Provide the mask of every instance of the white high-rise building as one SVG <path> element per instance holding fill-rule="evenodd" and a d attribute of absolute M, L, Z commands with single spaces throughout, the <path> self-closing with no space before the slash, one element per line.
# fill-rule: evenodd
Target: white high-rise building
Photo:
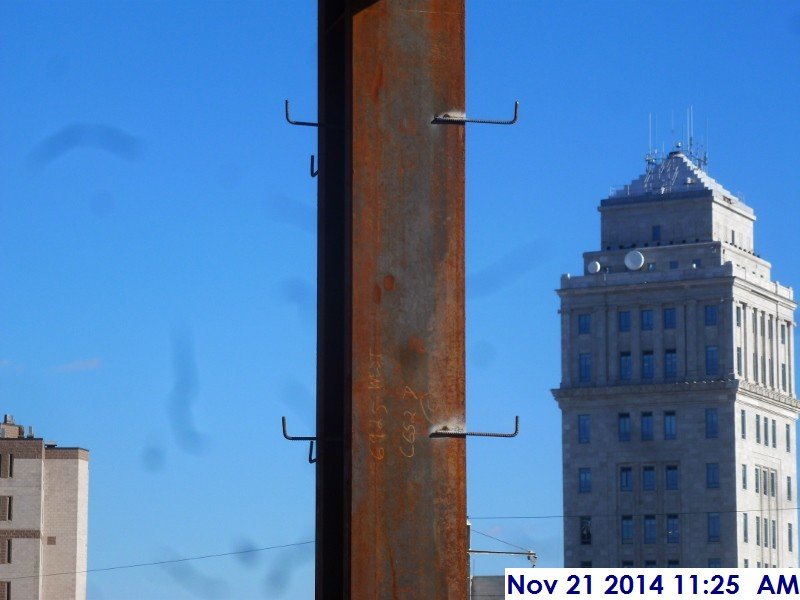
<path fill-rule="evenodd" d="M 771 279 L 771 264 L 754 253 L 753 210 L 707 175 L 699 165 L 678 148 L 661 161 L 649 160 L 645 174 L 600 202 L 601 248 L 584 254 L 582 275 L 561 278 L 562 381 L 553 392 L 562 412 L 565 567 L 797 567 L 797 472 L 794 434 L 799 405 L 795 397 L 793 291 Z"/>
<path fill-rule="evenodd" d="M 25 436 L 24 427 L 15 424 L 11 416 L 7 414 L 0 428 L 0 600 L 53 600 L 84 599 L 86 595 L 87 540 L 88 524 L 88 451 L 80 448 L 59 447 L 34 436 L 32 430 Z"/>

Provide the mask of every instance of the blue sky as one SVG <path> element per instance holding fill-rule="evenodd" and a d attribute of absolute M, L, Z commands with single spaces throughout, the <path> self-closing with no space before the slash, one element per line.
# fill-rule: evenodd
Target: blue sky
<path fill-rule="evenodd" d="M 47 439 L 91 449 L 90 569 L 306 541 L 314 536 L 314 469 L 305 462 L 306 446 L 281 439 L 280 416 L 287 415 L 293 434 L 313 432 L 315 351 L 315 185 L 308 175 L 308 156 L 316 151 L 315 130 L 286 125 L 282 100 L 290 98 L 296 118 L 316 118 L 316 2 L 21 2 L 2 0 L 0 15 L 0 407 Z M 648 143 L 648 115 L 654 115 L 654 145 L 669 147 L 683 135 L 686 108 L 694 106 L 696 140 L 708 135 L 709 173 L 757 210 L 756 250 L 774 264 L 774 276 L 786 285 L 800 283 L 795 224 L 800 220 L 800 119 L 800 7 L 795 3 L 467 1 L 467 112 L 477 117 L 506 118 L 520 100 L 520 122 L 514 127 L 469 126 L 467 134 L 467 300 L 468 422 L 476 430 L 507 430 L 520 414 L 523 432 L 514 440 L 475 439 L 468 444 L 468 509 L 476 529 L 539 552 L 541 566 L 561 565 L 561 519 L 483 519 L 561 514 L 560 417 L 549 390 L 559 384 L 557 288 L 561 273 L 581 270 L 581 253 L 599 246 L 598 201 L 642 172 Z M 89 598 L 312 597 L 313 569 L 311 545 L 231 557 L 90 574 Z M 524 562 L 478 560 L 474 566 L 484 574 Z M 472 546 L 500 550 L 505 546 L 478 535 Z"/>

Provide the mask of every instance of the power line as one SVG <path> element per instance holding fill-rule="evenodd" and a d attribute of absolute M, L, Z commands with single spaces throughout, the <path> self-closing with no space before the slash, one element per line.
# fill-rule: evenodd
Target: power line
<path fill-rule="evenodd" d="M 241 550 L 210 554 L 155 561 L 136 563 L 95 568 L 77 571 L 72 571 L 56 573 L 49 573 L 38 575 L 21 576 L 6 578 L 6 580 L 16 580 L 32 578 L 69 575 L 129 569 L 134 568 L 172 564 L 207 559 L 238 555 L 306 545 L 315 543 L 315 540 L 308 541 Z"/>
<path fill-rule="evenodd" d="M 473 528 L 469 529 L 472 533 L 476 533 L 487 538 L 489 538 L 507 545 L 514 548 L 528 552 L 530 548 L 525 548 L 512 543 L 501 539 L 491 535 L 477 530 Z"/>

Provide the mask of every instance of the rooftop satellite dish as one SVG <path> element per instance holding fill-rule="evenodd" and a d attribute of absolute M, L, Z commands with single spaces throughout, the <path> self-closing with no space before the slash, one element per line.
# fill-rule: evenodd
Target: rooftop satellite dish
<path fill-rule="evenodd" d="M 642 253 L 638 251 L 634 250 L 628 253 L 627 253 L 624 259 L 625 266 L 630 270 L 635 271 L 641 269 L 644 264 L 644 257 Z"/>
<path fill-rule="evenodd" d="M 599 262 L 597 261 L 593 261 L 588 264 L 588 269 L 589 273 L 594 274 L 598 273 L 600 270 L 601 266 Z"/>

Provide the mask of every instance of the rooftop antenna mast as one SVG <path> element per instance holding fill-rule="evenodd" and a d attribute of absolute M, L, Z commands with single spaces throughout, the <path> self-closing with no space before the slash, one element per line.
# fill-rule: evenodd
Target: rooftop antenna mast
<path fill-rule="evenodd" d="M 652 138 L 652 113 L 649 113 L 648 118 L 648 150 L 645 158 L 646 162 L 646 171 L 651 172 L 655 166 L 656 163 L 658 151 L 653 149 Z"/>

